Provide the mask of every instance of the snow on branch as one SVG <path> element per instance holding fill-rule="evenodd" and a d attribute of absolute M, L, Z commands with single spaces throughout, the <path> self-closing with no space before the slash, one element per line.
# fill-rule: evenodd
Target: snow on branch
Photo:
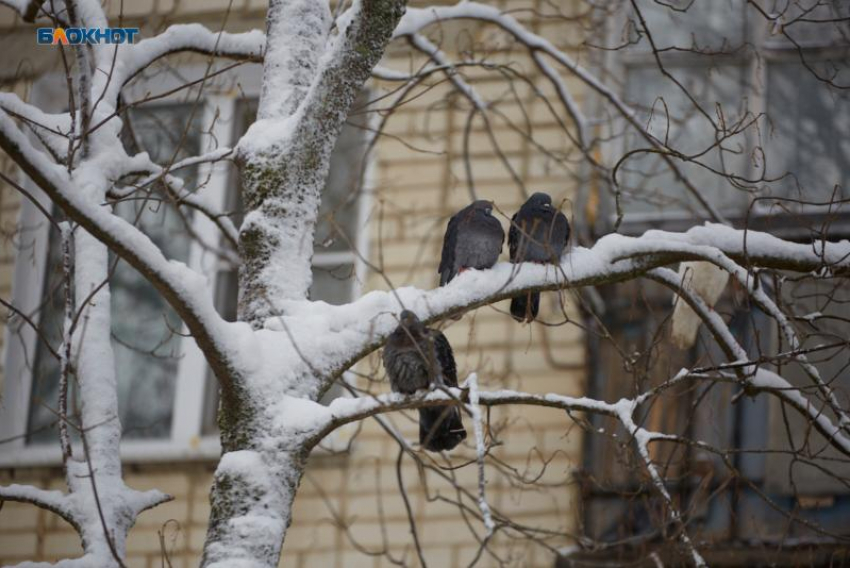
<path fill-rule="evenodd" d="M 300 418 L 297 422 L 303 431 L 312 430 L 311 438 L 315 444 L 333 430 L 343 425 L 383 413 L 449 404 L 462 404 L 468 395 L 465 389 L 450 388 L 445 390 L 422 391 L 413 395 L 394 393 L 352 398 L 337 398 L 327 406 L 313 402 L 292 400 L 288 409 Z M 692 373 L 684 369 L 664 383 L 631 399 L 625 399 L 615 402 L 608 402 L 588 397 L 573 397 L 554 393 L 536 394 L 506 389 L 490 391 L 478 391 L 478 405 L 488 407 L 511 405 L 527 405 L 561 409 L 570 412 L 582 412 L 610 416 L 621 420 L 626 408 L 630 412 L 659 393 L 687 380 L 703 378 L 703 374 Z M 790 404 L 809 420 L 845 454 L 850 455 L 850 441 L 831 420 L 811 404 L 800 391 L 775 373 L 764 369 L 759 369 L 746 381 L 754 393 L 763 392 L 777 397 Z M 295 404 L 304 405 L 296 410 Z"/>
<path fill-rule="evenodd" d="M 0 486 L 0 501 L 12 501 L 29 503 L 54 513 L 58 515 L 75 527 L 78 527 L 78 521 L 74 517 L 71 503 L 68 497 L 60 491 L 56 490 L 47 490 L 27 485 L 13 484 L 8 486 Z"/>
<path fill-rule="evenodd" d="M 468 410 L 472 417 L 476 448 L 476 454 L 478 470 L 478 487 L 479 491 L 478 504 L 487 533 L 487 538 L 492 537 L 495 527 L 490 507 L 486 497 L 485 459 L 486 453 L 484 426 L 480 408 L 478 379 L 476 373 L 471 373 L 465 383 L 469 391 L 469 401 Z"/>
<path fill-rule="evenodd" d="M 23 101 L 14 93 L 0 93 L 0 110 L 19 121 L 31 131 L 44 145 L 54 158 L 63 159 L 68 150 L 68 142 L 71 135 L 71 121 L 69 113 L 57 114 L 46 113 L 37 107 Z"/>
<path fill-rule="evenodd" d="M 749 294 L 753 302 L 776 321 L 785 339 L 793 350 L 800 348 L 800 342 L 795 331 L 787 317 L 767 294 L 758 282 L 758 278 L 737 264 L 721 251 L 714 247 L 705 245 L 689 245 L 688 248 L 678 250 L 688 251 L 692 250 L 708 261 L 729 273 Z M 794 360 L 798 362 L 813 383 L 823 395 L 831 410 L 838 416 L 841 426 L 850 432 L 850 416 L 842 406 L 833 389 L 823 381 L 817 368 L 808 361 L 805 354 L 794 355 Z M 819 255 L 825 264 L 818 272 L 825 273 L 832 273 L 831 267 L 846 260 L 846 254 L 836 255 L 835 250 L 830 248 L 830 258 L 827 258 L 825 242 L 821 242 L 813 249 L 804 245 L 798 245 Z M 782 247 L 783 249 L 789 244 L 775 237 L 757 232 L 755 239 L 767 249 Z M 745 260 L 748 255 L 747 234 L 745 232 L 743 253 Z M 780 256 L 788 257 L 790 252 L 783 250 Z M 670 250 L 677 250 L 676 245 L 670 245 Z M 655 235 L 656 231 L 649 231 L 646 235 Z M 665 235 L 671 234 L 661 232 Z"/>
<path fill-rule="evenodd" d="M 818 248 L 787 242 L 763 233 L 737 230 L 716 224 L 709 224 L 681 233 L 648 232 L 638 238 L 615 234 L 606 235 L 591 248 L 574 248 L 565 256 L 559 266 L 499 263 L 491 269 L 483 271 L 469 270 L 446 286 L 431 290 L 403 287 L 390 291 L 374 291 L 347 305 L 333 306 L 322 302 L 292 301 L 281 305 L 286 315 L 267 319 L 264 327 L 271 331 L 301 330 L 301 336 L 316 338 L 309 342 L 293 341 L 299 357 L 309 361 L 312 369 L 325 375 L 326 386 L 340 373 L 381 345 L 397 324 L 394 315 L 402 309 L 411 309 L 424 321 L 432 322 L 516 295 L 521 292 L 576 288 L 624 281 L 658 267 L 687 260 L 704 260 L 708 251 L 716 251 L 744 266 L 814 273 L 846 274 L 850 269 L 850 242 L 821 243 Z M 259 337 L 274 359 L 280 356 L 280 341 L 276 333 Z"/>
<path fill-rule="evenodd" d="M 662 497 L 669 510 L 674 521 L 680 528 L 679 537 L 690 553 L 695 566 L 702 567 L 707 566 L 706 562 L 697 550 L 687 533 L 685 520 L 676 506 L 658 470 L 652 460 L 649 450 L 649 444 L 656 439 L 660 440 L 667 439 L 667 435 L 651 432 L 637 425 L 634 421 L 634 415 L 638 405 L 636 401 L 621 400 L 616 406 L 617 416 L 632 437 L 637 447 L 638 452 L 656 489 Z"/>
<path fill-rule="evenodd" d="M 193 156 L 174 162 L 166 167 L 161 167 L 152 163 L 150 176 L 138 182 L 133 189 L 141 188 L 151 184 L 165 176 L 176 171 L 186 168 L 201 164 L 218 162 L 230 158 L 233 152 L 231 148 L 225 147 L 221 147 L 201 155 Z"/>
<path fill-rule="evenodd" d="M 747 353 L 736 340 L 719 314 L 706 305 L 702 299 L 684 286 L 678 274 L 667 268 L 657 268 L 646 273 L 648 277 L 674 290 L 699 315 L 719 346 L 723 350 L 729 361 L 736 364 L 732 369 L 737 375 L 739 383 L 750 393 L 766 392 L 789 404 L 804 416 L 827 440 L 831 445 L 850 457 L 850 439 L 843 432 L 842 428 L 835 425 L 823 411 L 786 380 L 774 372 L 763 368 L 749 362 Z M 843 426 L 847 414 L 839 407 L 833 409 Z"/>
<path fill-rule="evenodd" d="M 200 164 L 219 162 L 230 158 L 233 152 L 232 148 L 222 147 L 204 154 L 189 157 L 174 163 L 166 167 L 162 167 L 150 161 L 145 171 L 150 175 L 125 187 L 115 187 L 108 192 L 108 196 L 112 199 L 120 200 L 159 181 L 167 194 L 177 206 L 185 206 L 195 210 L 204 215 L 214 223 L 235 250 L 238 248 L 238 231 L 229 216 L 224 212 L 218 210 L 201 195 L 194 191 L 183 187 L 183 180 L 171 173 Z M 147 154 L 143 152 L 142 156 L 147 160 Z"/>
<path fill-rule="evenodd" d="M 34 22 L 43 1 L 39 0 L 0 0 L 0 6 L 4 6 L 10 8 L 19 14 L 25 22 Z"/>
<path fill-rule="evenodd" d="M 157 60 L 172 54 L 183 52 L 193 52 L 231 59 L 261 63 L 265 49 L 265 35 L 260 29 L 242 33 L 231 33 L 220 31 L 213 31 L 200 24 L 176 24 L 170 26 L 161 34 L 142 40 L 136 44 L 121 46 L 110 83 L 111 97 L 106 100 L 116 100 L 118 92 L 130 80 Z"/>

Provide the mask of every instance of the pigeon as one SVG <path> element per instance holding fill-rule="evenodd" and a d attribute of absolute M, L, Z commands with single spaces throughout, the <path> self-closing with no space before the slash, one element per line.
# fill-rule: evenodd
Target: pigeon
<path fill-rule="evenodd" d="M 400 313 L 400 324 L 389 337 L 383 352 L 383 362 L 389 378 L 392 391 L 407 394 L 433 386 L 458 387 L 457 370 L 450 344 L 441 331 L 427 328 L 412 311 L 405 310 Z M 419 439 L 422 446 L 431 452 L 450 451 L 468 436 L 463 426 L 459 407 L 452 405 L 419 409 Z"/>
<path fill-rule="evenodd" d="M 493 202 L 485 200 L 477 200 L 454 215 L 449 221 L 444 238 L 440 264 L 438 270 L 440 277 L 440 285 L 444 286 L 458 274 L 467 269 L 483 269 L 490 268 L 497 262 L 505 236 L 500 222 L 492 216 Z"/>
<path fill-rule="evenodd" d="M 558 264 L 569 239 L 570 228 L 565 215 L 553 207 L 551 197 L 545 193 L 537 192 L 532 195 L 512 218 L 508 238 L 511 263 L 526 262 L 547 263 Z M 540 292 L 530 292 L 512 299 L 510 307 L 511 315 L 518 321 L 532 322 L 537 316 L 539 310 Z"/>

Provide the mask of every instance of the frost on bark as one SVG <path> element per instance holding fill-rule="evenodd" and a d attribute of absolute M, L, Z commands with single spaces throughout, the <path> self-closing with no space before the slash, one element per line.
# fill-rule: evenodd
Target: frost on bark
<path fill-rule="evenodd" d="M 271 3 L 267 20 L 267 43 L 258 120 L 241 140 L 237 153 L 247 214 L 240 230 L 239 319 L 259 330 L 269 317 L 286 313 L 285 302 L 306 299 L 311 281 L 314 230 L 332 151 L 351 106 L 380 58 L 405 8 L 403 0 L 364 0 L 353 4 L 332 30 L 327 3 L 306 0 Z M 292 519 L 289 513 L 312 443 L 307 442 L 294 424 L 281 424 L 279 399 L 296 394 L 316 401 L 323 387 L 321 378 L 299 367 L 283 369 L 271 392 L 260 389 L 249 374 L 235 379 L 231 387 L 223 385 L 219 420 L 224 454 L 216 473 L 211 495 L 212 510 L 203 564 L 226 566 L 235 559 L 261 559 L 261 565 L 277 565 L 282 539 Z"/>
<path fill-rule="evenodd" d="M 238 149 L 244 201 L 247 213 L 240 232 L 240 319 L 259 329 L 265 319 L 284 312 L 281 303 L 306 298 L 310 286 L 314 227 L 329 166 L 330 155 L 351 106 L 382 55 L 404 10 L 404 0 L 366 0 L 354 3 L 347 18 L 340 18 L 334 30 L 329 30 L 329 19 L 324 2 L 275 3 L 270 7 L 267 25 L 269 39 L 264 64 L 264 87 L 259 104 L 258 119 L 243 138 Z M 303 42 L 304 26 L 309 26 L 306 32 L 314 37 L 310 42 Z M 296 14 L 300 18 L 298 27 L 291 23 Z"/>

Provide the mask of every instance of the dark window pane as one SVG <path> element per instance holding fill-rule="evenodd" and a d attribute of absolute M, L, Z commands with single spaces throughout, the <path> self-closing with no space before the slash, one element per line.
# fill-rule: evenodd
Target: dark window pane
<path fill-rule="evenodd" d="M 636 3 L 645 20 L 657 48 L 664 50 L 671 48 L 709 50 L 716 51 L 740 45 L 745 40 L 747 19 L 745 0 L 713 0 L 709 1 L 675 0 L 660 2 L 656 0 L 640 0 Z M 634 49 L 651 50 L 650 42 L 645 37 Z M 640 29 L 639 23 L 634 23 Z"/>
<path fill-rule="evenodd" d="M 331 304 L 340 305 L 346 303 L 351 300 L 354 280 L 354 265 L 349 263 L 330 266 L 313 266 L 313 280 L 309 294 L 312 299 L 325 301 Z"/>
<path fill-rule="evenodd" d="M 700 154 L 715 145 L 715 129 L 676 85 L 665 78 L 654 65 L 629 68 L 627 99 L 640 110 L 638 121 L 647 127 L 652 136 L 685 154 Z M 630 216 L 672 214 L 705 215 L 702 208 L 658 153 L 634 154 L 624 165 L 621 175 L 626 221 Z M 728 123 L 733 123 L 748 112 L 747 100 L 742 96 L 745 91 L 747 67 L 730 65 L 713 68 L 695 65 L 675 67 L 669 69 L 706 111 L 715 116 L 716 105 L 721 105 Z M 696 165 L 676 160 L 676 165 L 701 193 L 703 197 L 721 211 L 738 212 L 746 207 L 748 194 L 732 186 L 727 179 Z M 714 169 L 747 176 L 749 164 L 746 152 L 732 153 L 713 148 L 699 157 L 700 162 Z M 646 140 L 631 129 L 626 136 L 626 150 L 652 147 Z M 728 148 L 744 146 L 746 142 L 742 134 L 725 141 Z"/>
<path fill-rule="evenodd" d="M 850 178 L 850 96 L 848 92 L 830 88 L 798 62 L 770 64 L 768 68 L 768 113 L 775 128 L 767 136 L 769 177 L 777 177 L 787 172 L 794 173 L 774 185 L 774 194 L 810 202 L 822 202 L 831 200 L 836 184 L 841 186 L 835 193 L 835 200 L 850 196 L 846 186 Z"/>

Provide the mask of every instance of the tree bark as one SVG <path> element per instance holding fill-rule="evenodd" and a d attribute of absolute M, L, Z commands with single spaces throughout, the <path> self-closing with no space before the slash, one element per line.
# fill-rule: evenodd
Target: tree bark
<path fill-rule="evenodd" d="M 308 451 L 299 448 L 294 451 L 268 452 L 245 450 L 225 453 L 216 470 L 211 498 L 211 519 L 209 524 L 202 563 L 204 567 L 227 568 L 245 562 L 250 566 L 277 567 L 284 538 L 292 519 L 291 514 L 293 502 L 304 470 Z"/>
<path fill-rule="evenodd" d="M 311 284 L 314 229 L 329 168 L 331 153 L 352 105 L 384 51 L 404 11 L 405 0 L 362 0 L 353 4 L 349 18 L 331 35 L 328 4 L 311 0 L 279 1 L 271 3 L 267 21 L 267 47 L 258 119 L 236 149 L 247 215 L 240 230 L 239 319 L 260 330 L 268 318 L 283 313 L 286 302 L 306 299 Z M 290 394 L 316 401 L 321 392 L 322 378 L 293 368 L 280 370 L 280 380 L 269 393 L 267 384 L 261 392 L 248 373 L 224 382 L 219 416 L 223 453 L 211 491 L 211 514 L 203 561 L 203 566 L 231 566 L 238 561 L 260 566 L 276 566 L 291 517 L 291 508 L 310 450 L 316 441 L 288 426 L 274 426 L 281 410 L 272 406 Z"/>

